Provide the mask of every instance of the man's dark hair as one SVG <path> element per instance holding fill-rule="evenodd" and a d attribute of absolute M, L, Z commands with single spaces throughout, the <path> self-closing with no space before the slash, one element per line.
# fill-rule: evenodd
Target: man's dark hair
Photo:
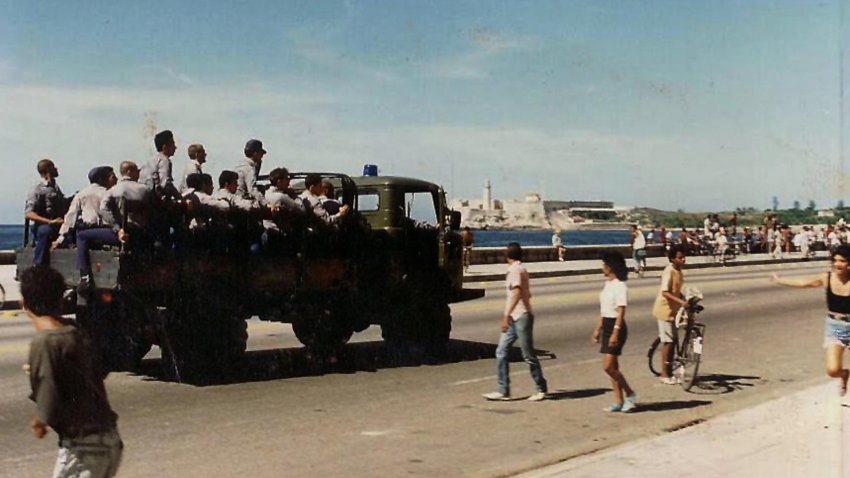
<path fill-rule="evenodd" d="M 200 173 L 202 185 L 203 187 L 210 186 L 210 187 L 214 186 L 214 183 L 211 175 L 206 173 L 202 173 L 201 175 Z"/>
<path fill-rule="evenodd" d="M 681 252 L 685 256 L 687 256 L 687 251 L 686 247 L 682 244 L 672 244 L 667 252 L 668 260 L 672 261 L 676 257 L 677 253 Z"/>
<path fill-rule="evenodd" d="M 162 152 L 165 146 L 169 144 L 174 142 L 173 133 L 169 130 L 163 130 L 155 135 L 154 139 L 155 147 L 158 152 Z"/>
<path fill-rule="evenodd" d="M 200 190 L 203 189 L 203 174 L 199 173 L 189 174 L 186 178 L 186 183 L 187 187 L 192 188 L 196 190 Z"/>
<path fill-rule="evenodd" d="M 35 266 L 24 271 L 20 277 L 20 290 L 26 308 L 34 314 L 39 316 L 54 315 L 59 315 L 63 293 L 66 287 L 64 277 L 56 270 L 47 266 Z"/>
<path fill-rule="evenodd" d="M 628 268 L 623 255 L 617 252 L 607 252 L 602 254 L 601 259 L 603 263 L 609 267 L 617 278 L 618 279 L 623 282 L 627 281 L 628 277 Z"/>
<path fill-rule="evenodd" d="M 96 183 L 102 186 L 106 187 L 107 180 L 114 171 L 112 167 L 108 166 L 102 166 L 91 169 L 88 175 L 89 183 Z"/>
<path fill-rule="evenodd" d="M 322 183 L 323 188 L 323 192 L 326 197 L 330 199 L 334 199 L 335 195 L 335 189 L 332 183 L 326 180 L 323 180 Z"/>
<path fill-rule="evenodd" d="M 272 169 L 269 174 L 269 179 L 272 185 L 276 184 L 280 179 L 285 178 L 289 179 L 289 173 L 287 169 L 283 167 Z"/>
<path fill-rule="evenodd" d="M 322 182 L 322 179 L 320 175 L 315 173 L 311 173 L 306 176 L 304 181 L 305 185 L 305 187 L 309 189 L 311 187 Z"/>
<path fill-rule="evenodd" d="M 50 171 L 52 166 L 53 166 L 53 162 L 49 159 L 41 159 L 37 164 L 37 170 L 40 175 L 43 175 Z"/>
<path fill-rule="evenodd" d="M 220 173 L 219 180 L 218 178 L 220 188 L 224 188 L 227 184 L 238 180 L 238 175 L 235 171 L 225 170 Z"/>
<path fill-rule="evenodd" d="M 507 258 L 512 260 L 521 261 L 522 259 L 522 249 L 521 245 L 517 242 L 512 242 L 507 245 L 506 254 Z"/>

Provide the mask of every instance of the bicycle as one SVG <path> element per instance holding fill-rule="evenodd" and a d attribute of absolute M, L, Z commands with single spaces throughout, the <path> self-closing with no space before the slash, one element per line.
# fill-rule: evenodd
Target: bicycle
<path fill-rule="evenodd" d="M 677 340 L 673 341 L 672 377 L 675 377 L 685 391 L 690 390 L 697 380 L 706 325 L 695 320 L 696 316 L 705 309 L 699 303 L 702 299 L 702 294 L 697 290 L 692 288 L 686 292 L 687 304 L 680 308 L 674 320 L 674 326 L 677 330 L 682 329 Z M 661 375 L 662 358 L 660 352 L 656 353 L 662 340 L 657 336 L 652 343 L 647 353 L 648 364 L 651 373 L 657 376 Z"/>

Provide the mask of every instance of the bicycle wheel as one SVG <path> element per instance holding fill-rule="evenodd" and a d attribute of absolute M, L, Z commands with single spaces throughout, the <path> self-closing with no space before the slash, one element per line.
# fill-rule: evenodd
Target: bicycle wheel
<path fill-rule="evenodd" d="M 689 337 L 679 358 L 680 364 L 681 384 L 684 390 L 688 391 L 696 382 L 700 363 L 702 343 L 703 336 L 701 331 L 697 328 L 692 328 L 689 333 Z"/>
<path fill-rule="evenodd" d="M 5 290 L 1 283 L 0 286 L 0 310 L 2 310 L 5 304 L 6 296 Z"/>
<path fill-rule="evenodd" d="M 663 361 L 659 348 L 660 348 L 660 338 L 656 337 L 652 343 L 647 353 L 648 364 L 650 372 L 655 376 L 659 376 L 662 369 Z"/>

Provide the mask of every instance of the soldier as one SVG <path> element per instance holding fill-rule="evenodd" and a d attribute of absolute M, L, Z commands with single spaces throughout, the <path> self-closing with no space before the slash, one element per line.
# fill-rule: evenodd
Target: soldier
<path fill-rule="evenodd" d="M 304 202 L 305 209 L 311 211 L 319 218 L 328 224 L 333 224 L 337 223 L 348 214 L 350 208 L 346 205 L 342 205 L 338 213 L 331 215 L 323 206 L 319 195 L 322 193 L 322 180 L 320 175 L 311 173 L 306 176 L 305 181 L 305 189 L 300 196 Z"/>
<path fill-rule="evenodd" d="M 148 235 L 149 218 L 151 202 L 151 191 L 145 186 L 138 182 L 140 172 L 138 166 L 133 161 L 123 161 L 119 168 L 122 178 L 115 186 L 108 190 L 101 203 L 100 214 L 104 225 L 110 227 L 117 237 L 123 236 L 124 241 L 131 239 L 134 243 L 138 243 L 142 237 Z M 123 212 L 121 206 L 123 200 Z"/>
<path fill-rule="evenodd" d="M 117 179 L 112 168 L 108 166 L 102 166 L 91 169 L 88 175 L 90 184 L 80 190 L 74 195 L 59 231 L 59 235 L 53 247 L 65 246 L 74 241 L 71 237 L 72 228 L 76 234 L 83 230 L 101 227 L 102 223 L 100 215 L 100 204 L 108 189 L 117 184 Z"/>
<path fill-rule="evenodd" d="M 184 194 L 184 197 L 191 205 L 189 209 L 191 213 L 192 218 L 189 225 L 189 230 L 196 230 L 205 229 L 210 220 L 223 218 L 231 207 L 227 201 L 212 196 L 213 190 L 213 184 L 212 177 L 208 174 L 195 174 L 190 174 L 187 178 L 188 193 Z"/>
<path fill-rule="evenodd" d="M 95 349 L 85 335 L 70 321 L 61 317 L 60 306 L 65 285 L 63 276 L 50 267 L 34 267 L 22 272 L 20 284 L 23 310 L 32 322 L 36 332 L 30 345 L 28 370 L 32 392 L 30 396 L 37 406 L 37 416 L 33 417 L 30 424 L 33 435 L 41 440 L 51 427 L 59 437 L 59 450 L 53 476 L 60 477 L 82 476 L 97 477 L 113 477 L 118 470 L 123 450 L 123 444 L 117 430 L 117 416 L 110 406 L 104 384 L 105 373 L 98 365 L 93 353 Z"/>
<path fill-rule="evenodd" d="M 206 161 L 206 157 L 207 155 L 203 145 L 199 144 L 193 144 L 188 147 L 187 153 L 188 152 L 189 161 L 187 163 L 183 173 L 179 189 L 181 193 L 187 188 L 186 181 L 186 177 L 191 174 L 203 173 L 203 165 Z"/>
<path fill-rule="evenodd" d="M 336 199 L 334 186 L 327 180 L 322 180 L 323 192 L 319 197 L 325 210 L 330 214 L 333 215 L 338 213 L 341 207 L 340 202 Z"/>
<path fill-rule="evenodd" d="M 171 158 L 176 151 L 176 145 L 174 140 L 173 133 L 169 130 L 165 130 L 156 134 L 154 138 L 154 144 L 159 153 L 141 168 L 139 181 L 143 183 L 153 191 L 160 197 L 169 197 L 179 199 L 180 195 L 173 183 L 172 168 Z"/>
<path fill-rule="evenodd" d="M 219 180 L 219 189 L 215 192 L 214 197 L 227 201 L 231 208 L 239 211 L 246 212 L 259 209 L 259 204 L 252 197 L 248 198 L 244 198 L 237 194 L 239 176 L 235 171 L 225 170 L 220 173 Z"/>
<path fill-rule="evenodd" d="M 290 183 L 289 171 L 285 168 L 275 168 L 270 172 L 269 177 L 271 185 L 265 193 L 265 200 L 266 204 L 278 218 L 282 215 L 302 214 L 304 211 L 303 204 L 292 197 L 293 193 L 289 187 Z M 263 220 L 263 226 L 266 231 L 264 242 L 268 243 L 268 238 L 270 234 L 280 232 L 279 221 L 271 220 Z"/>
<path fill-rule="evenodd" d="M 256 187 L 256 183 L 261 167 L 263 158 L 266 152 L 261 141 L 256 139 L 251 139 L 246 144 L 244 150 L 245 160 L 236 166 L 234 170 L 238 175 L 238 181 L 237 194 L 245 198 L 254 197 L 259 203 L 264 204 L 264 199 L 262 195 Z"/>
<path fill-rule="evenodd" d="M 33 265 L 42 265 L 49 264 L 49 245 L 57 236 L 67 208 L 67 201 L 55 179 L 59 176 L 58 169 L 50 159 L 41 159 L 37 165 L 37 170 L 41 178 L 28 195 L 25 206 L 25 218 L 34 222 L 33 231 L 35 238 L 35 245 Z"/>

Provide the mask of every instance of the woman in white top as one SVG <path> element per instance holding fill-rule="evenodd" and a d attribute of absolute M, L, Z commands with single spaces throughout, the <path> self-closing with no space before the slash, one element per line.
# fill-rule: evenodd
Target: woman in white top
<path fill-rule="evenodd" d="M 604 410 L 611 412 L 629 412 L 636 409 L 637 395 L 627 382 L 619 368 L 618 357 L 621 353 L 628 336 L 628 330 L 625 320 L 625 313 L 628 293 L 626 283 L 628 271 L 624 257 L 618 253 L 605 253 L 602 257 L 603 264 L 602 269 L 606 281 L 602 291 L 599 296 L 600 302 L 600 318 L 592 337 L 593 343 L 599 343 L 601 338 L 600 353 L 604 354 L 603 365 L 605 372 L 610 378 L 616 402 Z"/>

